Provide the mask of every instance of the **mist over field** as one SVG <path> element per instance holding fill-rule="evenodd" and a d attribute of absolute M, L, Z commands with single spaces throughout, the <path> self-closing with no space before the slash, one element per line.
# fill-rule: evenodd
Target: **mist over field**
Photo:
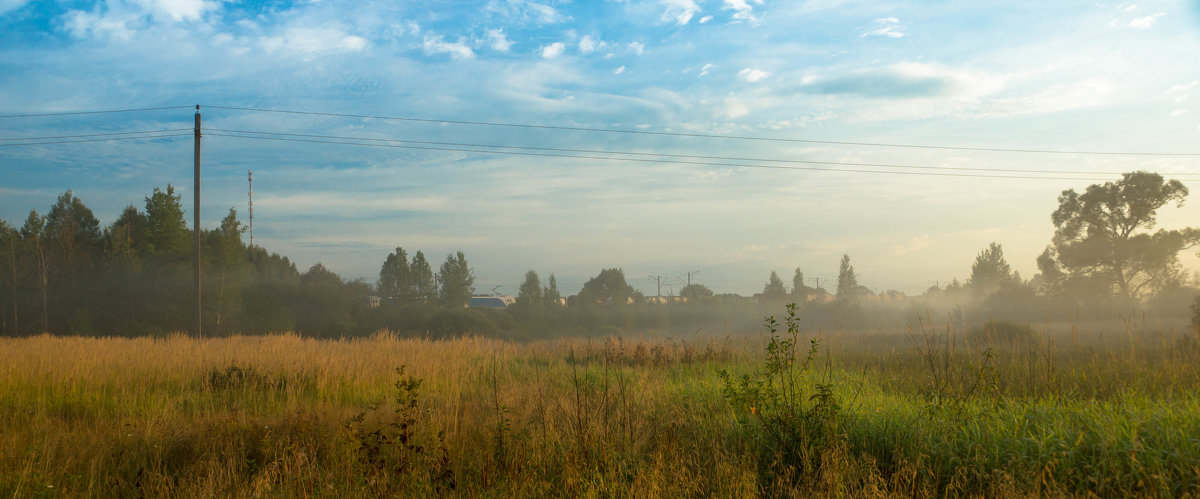
<path fill-rule="evenodd" d="M 707 0 L 405 2 L 401 1 L 0 0 L 0 496 L 25 497 L 858 497 L 1009 496 L 1192 497 L 1200 494 L 1200 213 L 1192 191 L 1200 180 L 1200 78 L 1200 2 L 896 2 Z"/>

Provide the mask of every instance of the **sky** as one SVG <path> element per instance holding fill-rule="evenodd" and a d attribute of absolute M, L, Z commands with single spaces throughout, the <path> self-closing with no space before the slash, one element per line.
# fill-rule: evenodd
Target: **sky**
<path fill-rule="evenodd" d="M 773 270 L 789 283 L 794 268 L 832 290 L 841 256 L 848 253 L 862 285 L 917 294 L 933 285 L 968 277 L 976 254 L 993 241 L 1001 243 L 1010 264 L 1028 279 L 1054 231 L 1050 218 L 1061 191 L 1119 179 L 1122 172 L 1145 170 L 1200 185 L 1200 1 L 983 1 L 961 2 L 701 0 L 538 2 L 521 0 L 472 2 L 143 0 L 59 1 L 0 0 L 0 218 L 18 226 L 33 208 L 43 213 L 69 188 L 107 225 L 130 203 L 140 207 L 155 187 L 175 186 L 191 215 L 194 105 L 202 114 L 202 226 L 212 229 L 233 207 L 246 222 L 247 170 L 254 170 L 254 243 L 293 258 L 302 272 L 317 261 L 346 278 L 374 282 L 385 256 L 396 247 L 423 251 L 436 266 L 447 253 L 462 250 L 475 271 L 477 291 L 515 294 L 526 270 L 555 275 L 563 292 L 573 293 L 603 268 L 621 267 L 631 285 L 650 295 L 659 292 L 650 276 L 663 276 L 662 294 L 677 293 L 687 275 L 717 292 L 758 293 Z M 14 139 L 176 129 L 183 136 L 33 145 Z M 1176 228 L 1200 222 L 1200 200 L 1160 212 L 1159 227 Z M 29 117 L 9 115 L 156 108 L 152 111 Z M 330 113 L 342 116 L 251 111 L 230 108 Z M 1190 251 L 1181 260 L 1194 271 L 1200 260 Z M 342 137 L 378 139 L 374 148 Z M 1073 152 L 982 151 L 977 148 Z M 973 148 L 892 147 L 867 144 Z"/>

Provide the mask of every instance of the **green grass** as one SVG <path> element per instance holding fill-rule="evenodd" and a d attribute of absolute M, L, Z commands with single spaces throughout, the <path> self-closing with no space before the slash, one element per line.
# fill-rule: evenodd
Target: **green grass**
<path fill-rule="evenodd" d="M 1103 331 L 1038 331 L 1034 343 L 974 345 L 954 328 L 918 328 L 897 333 L 845 332 L 824 335 L 812 369 L 794 372 L 802 394 L 810 397 L 818 384 L 829 385 L 840 410 L 824 418 L 830 431 L 818 444 L 799 444 L 797 453 L 819 457 L 819 467 L 799 467 L 781 453 L 752 413 L 727 399 L 719 369 L 737 375 L 763 373 L 765 336 L 566 340 L 518 343 L 472 338 L 443 341 L 398 338 L 384 333 L 364 340 L 312 340 L 289 335 L 211 339 L 100 339 L 41 337 L 0 340 L 0 496 L 331 496 L 370 497 L 404 495 L 514 496 L 579 495 L 631 497 L 725 496 L 1076 495 L 1173 497 L 1200 495 L 1200 354 L 1179 346 L 1186 336 L 1126 325 Z M 422 383 L 412 391 L 396 387 L 399 366 Z"/>

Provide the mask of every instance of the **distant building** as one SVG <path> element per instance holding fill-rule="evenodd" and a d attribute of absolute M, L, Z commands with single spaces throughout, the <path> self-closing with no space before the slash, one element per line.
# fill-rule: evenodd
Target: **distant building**
<path fill-rule="evenodd" d="M 679 296 L 654 296 L 650 297 L 646 297 L 646 302 L 653 304 L 684 303 L 688 301 L 687 297 Z"/>
<path fill-rule="evenodd" d="M 367 304 L 368 308 L 373 308 L 371 309 L 378 308 L 381 304 L 381 297 L 372 295 L 373 296 L 368 296 L 367 300 Z"/>
<path fill-rule="evenodd" d="M 468 303 L 468 308 L 482 308 L 505 309 L 516 303 L 516 298 L 510 295 L 494 296 L 486 295 L 484 296 L 472 296 Z"/>

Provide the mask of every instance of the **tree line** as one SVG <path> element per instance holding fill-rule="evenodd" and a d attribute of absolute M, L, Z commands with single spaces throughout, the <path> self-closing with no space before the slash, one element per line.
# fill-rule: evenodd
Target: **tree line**
<path fill-rule="evenodd" d="M 545 283 L 534 269 L 527 272 L 514 303 L 506 310 L 464 309 L 475 292 L 473 272 L 462 250 L 448 255 L 437 270 L 420 249 L 411 256 L 399 246 L 383 260 L 376 283 L 344 279 L 318 263 L 301 273 L 288 258 L 242 242 L 244 227 L 232 208 L 216 229 L 201 229 L 203 278 L 202 315 L 207 335 L 292 331 L 319 336 L 366 335 L 383 328 L 415 334 L 440 335 L 470 333 L 530 337 L 547 335 L 671 328 L 683 330 L 698 325 L 755 323 L 764 311 L 787 301 L 797 302 L 812 321 L 843 325 L 896 319 L 939 302 L 983 316 L 1012 316 L 1032 321 L 1080 307 L 1108 310 L 1141 306 L 1173 311 L 1184 309 L 1196 297 L 1195 282 L 1182 270 L 1177 254 L 1200 243 L 1200 229 L 1155 230 L 1159 208 L 1182 204 L 1188 193 L 1186 186 L 1153 173 L 1131 172 L 1114 182 L 1089 186 L 1084 192 L 1063 191 L 1051 219 L 1056 229 L 1050 243 L 1037 260 L 1039 273 L 1027 280 L 1011 269 L 998 241 L 979 252 L 966 282 L 931 287 L 910 309 L 872 306 L 872 291 L 861 284 L 848 255 L 841 257 L 835 291 L 808 285 L 800 268 L 795 268 L 789 288 L 774 270 L 755 299 L 718 293 L 697 282 L 679 291 L 686 303 L 656 304 L 627 283 L 621 268 L 604 268 L 568 300 L 551 273 Z M 0 334 L 145 335 L 189 330 L 192 323 L 192 233 L 187 227 L 180 195 L 169 185 L 146 196 L 141 207 L 127 206 L 112 224 L 102 228 L 92 211 L 68 189 L 44 215 L 32 210 L 20 226 L 0 220 Z"/>

